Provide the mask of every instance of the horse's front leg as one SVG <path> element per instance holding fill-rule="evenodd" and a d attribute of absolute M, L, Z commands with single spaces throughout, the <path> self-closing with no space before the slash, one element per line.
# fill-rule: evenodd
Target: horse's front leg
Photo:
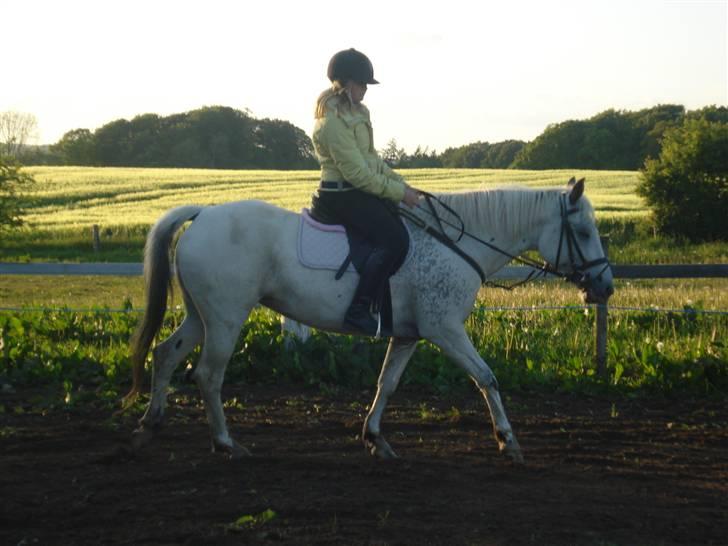
<path fill-rule="evenodd" d="M 371 408 L 364 422 L 362 438 L 366 448 L 371 454 L 379 458 L 386 459 L 397 458 L 396 454 L 383 437 L 380 429 L 381 419 L 386 407 L 389 398 L 396 388 L 411 356 L 416 348 L 417 340 L 413 339 L 391 338 L 377 384 L 377 392 Z"/>
<path fill-rule="evenodd" d="M 463 328 L 460 324 L 458 328 L 444 329 L 443 333 L 427 338 L 442 348 L 444 352 L 467 372 L 484 396 L 490 411 L 495 437 L 498 443 L 500 451 L 516 463 L 523 463 L 523 458 L 519 444 L 513 432 L 501 400 L 497 379 L 490 368 L 480 356 Z"/>

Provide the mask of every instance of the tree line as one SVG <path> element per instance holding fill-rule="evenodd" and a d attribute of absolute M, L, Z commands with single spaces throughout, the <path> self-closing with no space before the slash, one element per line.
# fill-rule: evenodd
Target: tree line
<path fill-rule="evenodd" d="M 249 112 L 221 106 L 211 106 L 168 116 L 144 114 L 130 120 L 120 119 L 110 122 L 94 131 L 82 128 L 69 131 L 55 144 L 43 150 L 35 150 L 36 157 L 19 158 L 26 164 L 36 163 L 97 166 L 184 167 L 224 169 L 313 169 L 318 166 L 311 141 L 303 131 L 289 122 L 276 119 L 255 119 Z"/>
<path fill-rule="evenodd" d="M 643 167 L 648 159 L 654 159 L 659 156 L 664 135 L 668 130 L 683 126 L 688 121 L 703 119 L 710 122 L 728 123 L 728 108 L 712 106 L 690 112 L 680 105 L 660 105 L 655 107 L 636 111 L 607 110 L 585 120 L 570 120 L 548 126 L 542 134 L 532 141 L 508 140 L 496 143 L 476 142 L 457 147 L 451 147 L 439 154 L 419 147 L 410 155 L 398 146 L 395 140 L 390 141 L 382 151 L 383 158 L 392 165 L 402 168 L 484 168 L 507 169 L 563 169 L 567 168 L 605 170 L 637 170 Z"/>
<path fill-rule="evenodd" d="M 115 120 L 95 130 L 75 129 L 66 133 L 55 145 L 43 147 L 23 146 L 15 155 L 22 163 L 109 166 L 228 168 L 233 169 L 315 169 L 317 165 L 311 140 L 301 129 L 286 121 L 274 119 L 256 119 L 248 112 L 220 106 L 213 106 L 164 117 L 154 114 L 144 114 L 129 120 Z M 659 105 L 638 111 L 607 110 L 585 120 L 570 120 L 550 125 L 533 141 L 510 140 L 494 143 L 480 141 L 446 149 L 440 153 L 420 146 L 412 153 L 406 153 L 393 139 L 380 151 L 385 161 L 396 168 L 479 168 L 636 170 L 642 168 L 648 159 L 658 157 L 665 132 L 696 119 L 728 124 L 728 108 L 713 106 L 687 112 L 683 105 Z"/>

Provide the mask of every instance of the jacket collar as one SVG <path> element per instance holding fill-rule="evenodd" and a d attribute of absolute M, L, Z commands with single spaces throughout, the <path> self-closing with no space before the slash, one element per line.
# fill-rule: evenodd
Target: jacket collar
<path fill-rule="evenodd" d="M 327 109 L 339 117 L 347 127 L 351 127 L 360 123 L 370 123 L 370 113 L 366 106 L 362 104 L 351 107 L 348 102 L 337 96 L 333 96 L 326 103 Z"/>

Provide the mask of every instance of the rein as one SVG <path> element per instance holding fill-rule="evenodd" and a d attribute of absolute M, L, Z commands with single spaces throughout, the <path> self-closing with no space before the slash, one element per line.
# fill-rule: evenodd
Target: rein
<path fill-rule="evenodd" d="M 477 272 L 481 279 L 481 284 L 487 284 L 486 276 L 479 264 L 467 253 L 457 246 L 456 242 L 460 240 L 464 234 L 471 235 L 464 231 L 464 225 L 458 214 L 432 194 L 425 194 L 428 204 L 433 212 L 429 212 L 417 205 L 417 208 L 435 217 L 439 228 L 439 231 L 425 222 L 425 221 L 406 210 L 401 208 L 398 211 L 400 215 L 408 219 L 425 232 L 455 252 Z M 435 199 L 444 207 L 457 217 L 460 221 L 462 228 L 460 236 L 454 241 L 446 234 L 441 222 L 443 222 L 452 228 L 456 226 L 445 220 L 441 220 L 437 214 L 430 200 Z"/>
<path fill-rule="evenodd" d="M 562 226 L 556 260 L 557 265 L 560 260 L 564 239 L 566 239 L 568 253 L 572 268 L 572 273 L 563 273 L 547 262 L 542 263 L 527 257 L 516 256 L 472 234 L 465 230 L 463 221 L 457 213 L 436 196 L 427 192 L 420 192 L 424 197 L 427 204 L 427 209 L 417 205 L 418 209 L 435 218 L 439 231 L 412 213 L 400 207 L 399 213 L 417 226 L 452 250 L 474 268 L 481 278 L 481 284 L 511 290 L 528 282 L 549 274 L 560 277 L 577 285 L 583 287 L 589 278 L 585 271 L 594 266 L 604 263 L 605 267 L 597 274 L 597 279 L 611 266 L 606 257 L 590 261 L 586 261 L 574 235 L 571 225 L 568 221 L 568 216 L 579 209 L 569 209 L 566 205 L 566 193 L 560 202 L 562 222 Z M 456 245 L 464 235 L 489 248 L 515 261 L 533 269 L 524 280 L 508 285 L 502 285 L 491 281 L 487 281 L 484 272 L 474 259 Z M 436 211 L 432 201 L 437 203 L 458 220 L 459 226 L 441 218 Z M 442 223 L 455 229 L 461 234 L 454 240 L 445 233 Z M 577 266 L 574 259 L 574 250 L 582 261 L 581 265 Z"/>

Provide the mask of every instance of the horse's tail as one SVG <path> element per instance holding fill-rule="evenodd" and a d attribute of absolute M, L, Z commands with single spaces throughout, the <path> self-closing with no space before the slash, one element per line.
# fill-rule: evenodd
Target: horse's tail
<path fill-rule="evenodd" d="M 171 288 L 172 276 L 170 262 L 170 248 L 175 234 L 186 221 L 193 220 L 203 208 L 198 206 L 184 206 L 170 210 L 156 222 L 148 234 L 144 250 L 145 310 L 142 320 L 131 339 L 132 388 L 124 398 L 124 406 L 128 407 L 137 397 L 141 388 L 144 370 L 144 364 L 151 345 L 162 324 L 167 308 L 167 296 Z"/>

